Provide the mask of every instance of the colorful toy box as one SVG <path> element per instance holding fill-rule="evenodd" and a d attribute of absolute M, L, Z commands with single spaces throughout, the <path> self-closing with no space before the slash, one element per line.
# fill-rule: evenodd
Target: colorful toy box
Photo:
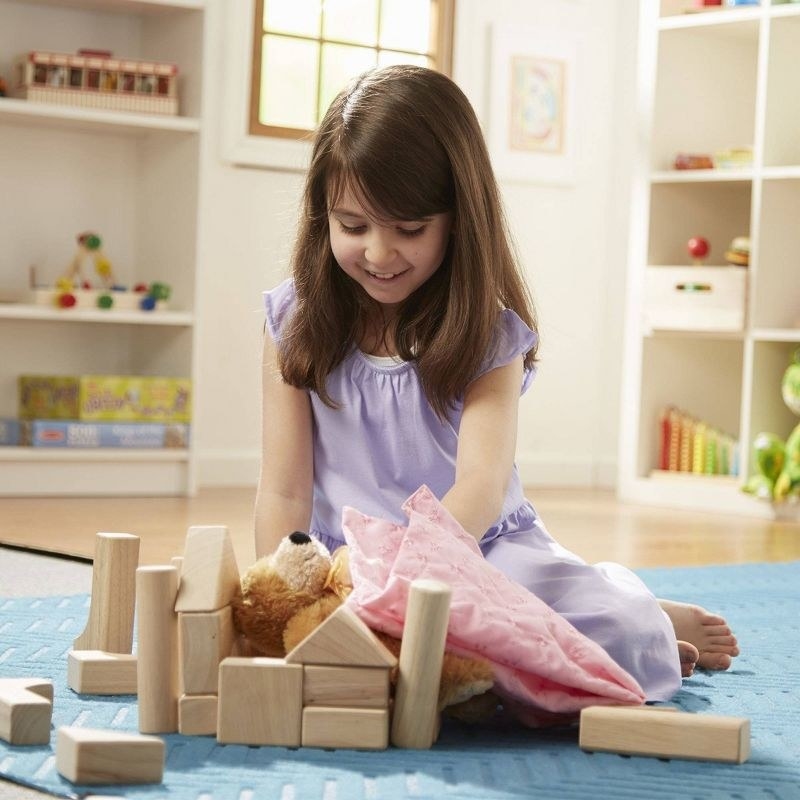
<path fill-rule="evenodd" d="M 119 448 L 187 448 L 189 441 L 189 426 L 181 423 L 82 422 L 62 420 L 29 420 L 21 422 L 21 444 L 34 447 Z"/>
<path fill-rule="evenodd" d="M 80 421 L 178 422 L 187 423 L 191 421 L 191 381 L 183 378 L 96 375 L 74 376 L 48 376 L 20 375 L 18 381 L 19 400 L 18 413 L 20 420 L 51 420 L 56 419 Z"/>
<path fill-rule="evenodd" d="M 0 418 L 0 446 L 16 446 L 20 444 L 20 425 L 19 420 L 7 418 Z"/>

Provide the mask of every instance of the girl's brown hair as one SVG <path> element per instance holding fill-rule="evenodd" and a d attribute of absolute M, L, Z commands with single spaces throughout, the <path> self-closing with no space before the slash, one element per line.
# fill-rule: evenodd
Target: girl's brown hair
<path fill-rule="evenodd" d="M 414 359 L 428 400 L 440 417 L 462 395 L 489 352 L 501 308 L 512 309 L 535 331 L 535 312 L 511 245 L 500 197 L 481 129 L 468 99 L 452 80 L 434 70 L 405 65 L 373 70 L 359 77 L 334 100 L 317 130 L 304 192 L 300 222 L 291 262 L 298 304 L 282 333 L 279 361 L 283 379 L 293 386 L 314 390 L 327 405 L 337 406 L 326 390 L 326 377 L 363 338 L 365 319 L 380 317 L 377 303 L 336 264 L 330 248 L 329 213 L 346 188 L 387 220 L 418 220 L 438 213 L 452 212 L 452 234 L 444 260 L 433 276 L 405 300 L 398 313 L 394 337 L 398 353 L 405 360 Z M 536 347 L 524 355 L 527 368 L 534 364 Z"/>

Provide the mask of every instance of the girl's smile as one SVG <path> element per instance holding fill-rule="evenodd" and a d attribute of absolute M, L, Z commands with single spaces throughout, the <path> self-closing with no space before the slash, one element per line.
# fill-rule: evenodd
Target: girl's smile
<path fill-rule="evenodd" d="M 386 305 L 395 305 L 403 301 L 434 274 L 441 264 L 447 249 L 453 216 L 449 213 L 436 214 L 419 220 L 380 220 L 374 210 L 361 204 L 349 190 L 345 190 L 337 204 L 329 213 L 329 232 L 332 252 L 341 269 L 356 282 L 376 301 Z"/>

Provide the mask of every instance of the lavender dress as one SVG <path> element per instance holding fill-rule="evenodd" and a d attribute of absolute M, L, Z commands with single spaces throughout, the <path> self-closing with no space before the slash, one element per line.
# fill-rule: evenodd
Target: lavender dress
<path fill-rule="evenodd" d="M 414 362 L 374 358 L 354 349 L 328 377 L 328 392 L 341 406 L 335 410 L 324 405 L 314 391 L 310 393 L 314 426 L 314 498 L 310 533 L 332 549 L 344 543 L 341 524 L 343 506 L 352 506 L 365 514 L 407 524 L 401 504 L 424 483 L 440 499 L 453 485 L 462 406 L 459 402 L 442 422 L 428 404 Z M 480 540 L 480 548 L 489 562 L 542 599 L 584 634 L 598 643 L 639 682 L 649 700 L 668 700 L 682 685 L 674 632 L 670 622 L 650 592 L 631 571 L 612 563 L 589 565 L 559 545 L 545 530 L 532 505 L 525 499 L 518 471 L 515 465 L 500 516 Z M 487 358 L 476 376 L 511 362 L 533 346 L 537 337 L 512 310 L 502 311 L 491 358 Z M 268 332 L 279 343 L 282 323 L 290 316 L 295 298 L 293 283 L 289 279 L 264 295 Z M 527 391 L 534 373 L 526 370 L 520 392 Z"/>

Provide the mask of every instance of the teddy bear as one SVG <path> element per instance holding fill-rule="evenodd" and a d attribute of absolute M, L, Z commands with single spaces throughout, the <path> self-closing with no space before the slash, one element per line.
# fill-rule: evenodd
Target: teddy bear
<path fill-rule="evenodd" d="M 232 603 L 235 629 L 244 640 L 242 651 L 261 656 L 283 657 L 335 611 L 344 601 L 352 588 L 347 561 L 347 546 L 340 547 L 332 555 L 323 543 L 302 532 L 297 531 L 283 538 L 274 552 L 256 561 L 241 577 L 241 592 Z M 487 660 L 471 657 L 465 657 L 446 651 L 444 655 L 438 707 L 463 721 L 477 722 L 493 715 L 498 705 L 497 697 L 490 691 L 493 685 L 492 667 Z M 400 654 L 400 640 L 377 631 L 373 632 L 396 657 Z M 396 669 L 392 676 L 392 685 L 396 680 Z"/>

